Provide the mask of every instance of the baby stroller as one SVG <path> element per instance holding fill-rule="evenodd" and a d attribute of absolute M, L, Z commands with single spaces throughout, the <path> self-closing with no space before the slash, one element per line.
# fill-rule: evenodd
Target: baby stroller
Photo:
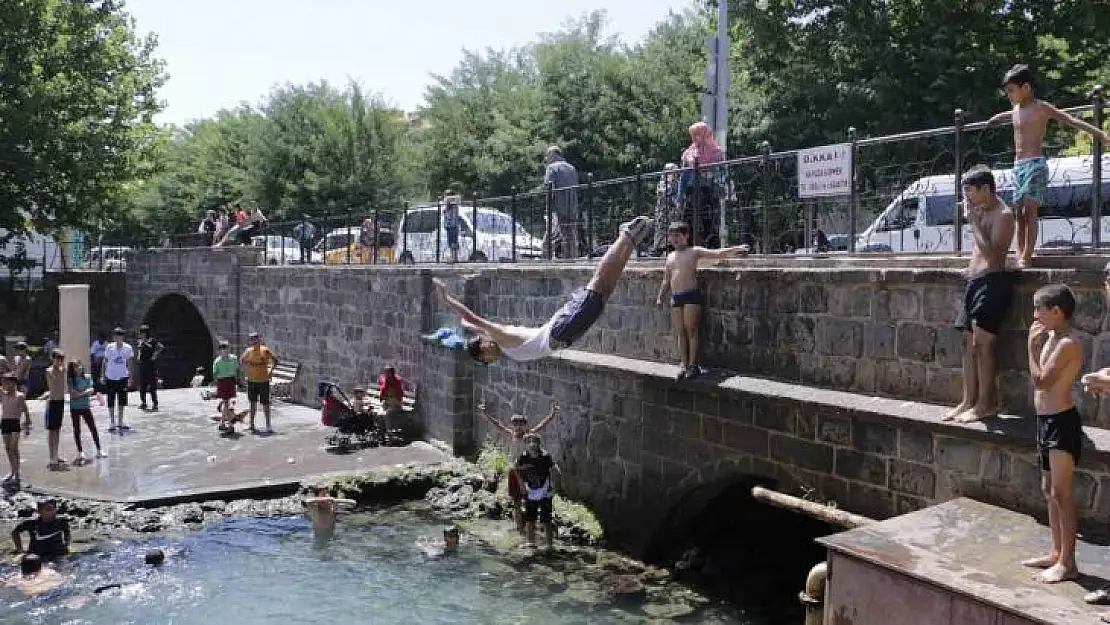
<path fill-rule="evenodd" d="M 383 443 L 383 433 L 370 413 L 356 411 L 352 403 L 336 384 L 329 382 L 320 382 L 318 386 L 318 396 L 321 400 L 321 421 L 324 426 L 336 428 L 334 432 L 328 435 L 325 440 L 327 446 L 340 451 L 344 451 L 357 447 L 377 447 Z"/>

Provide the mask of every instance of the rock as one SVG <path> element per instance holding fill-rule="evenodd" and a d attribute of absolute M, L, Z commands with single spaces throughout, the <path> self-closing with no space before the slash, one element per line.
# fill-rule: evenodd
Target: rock
<path fill-rule="evenodd" d="M 214 500 L 210 501 L 206 501 L 199 504 L 202 510 L 206 512 L 212 512 L 223 513 L 226 507 L 226 503 L 221 500 Z"/>
<path fill-rule="evenodd" d="M 148 533 L 160 531 L 162 529 L 161 516 L 159 513 L 152 511 L 139 511 L 128 516 L 125 522 L 125 526 L 134 531 L 142 533 Z"/>
<path fill-rule="evenodd" d="M 202 523 L 205 518 L 204 510 L 200 504 L 195 503 L 186 504 L 179 507 L 177 517 L 181 523 L 192 524 Z"/>
<path fill-rule="evenodd" d="M 644 585 L 636 575 L 624 574 L 617 574 L 606 577 L 602 582 L 602 587 L 605 592 L 611 599 L 618 600 L 638 599 L 643 597 L 645 593 L 645 589 Z"/>
<path fill-rule="evenodd" d="M 641 610 L 646 614 L 653 618 L 665 620 L 674 620 L 689 616 L 696 612 L 696 608 L 684 603 L 678 603 L 658 604 L 648 603 L 641 606 Z"/>

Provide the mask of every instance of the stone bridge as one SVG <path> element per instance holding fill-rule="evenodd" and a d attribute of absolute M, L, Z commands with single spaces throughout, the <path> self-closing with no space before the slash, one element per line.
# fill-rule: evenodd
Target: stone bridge
<path fill-rule="evenodd" d="M 1042 513 L 1023 331 L 1031 312 L 1030 293 L 1042 284 L 1063 280 L 1075 289 L 1081 301 L 1075 322 L 1087 346 L 1088 367 L 1110 365 L 1110 345 L 1102 294 L 1104 259 L 1058 258 L 1057 267 L 1025 271 L 1018 300 L 1000 338 L 1001 389 L 1009 415 L 972 426 L 942 422 L 943 406 L 956 402 L 959 392 L 960 336 L 950 325 L 963 292 L 958 259 L 752 260 L 730 262 L 703 271 L 707 296 L 703 348 L 705 363 L 722 373 L 693 382 L 675 383 L 668 311 L 652 307 L 662 272 L 659 263 L 634 263 L 601 320 L 578 346 L 546 361 L 474 367 L 464 355 L 421 343 L 420 334 L 457 322 L 434 297 L 430 278 L 438 274 L 475 310 L 496 320 L 540 324 L 590 272 L 589 265 L 484 266 L 417 268 L 393 266 L 267 267 L 249 251 L 197 249 L 144 251 L 132 260 L 128 270 L 129 320 L 150 322 L 157 332 L 181 323 L 173 314 L 188 302 L 209 332 L 241 344 L 245 332 L 256 328 L 283 358 L 303 364 L 295 396 L 313 404 L 315 380 L 327 378 L 349 385 L 364 383 L 387 363 L 418 385 L 419 414 L 430 435 L 450 443 L 460 453 L 472 453 L 491 433 L 473 409 L 482 400 L 502 419 L 517 411 L 536 418 L 557 401 L 564 409 L 544 441 L 564 467 L 563 493 L 588 503 L 600 516 L 612 541 L 638 554 L 651 551 L 654 538 L 691 521 L 707 503 L 738 482 L 759 482 L 881 519 L 962 495 L 1032 513 Z M 1077 503 L 1086 530 L 1106 531 L 1110 499 L 1110 408 L 1096 400 L 1082 399 L 1088 445 L 1077 478 Z"/>

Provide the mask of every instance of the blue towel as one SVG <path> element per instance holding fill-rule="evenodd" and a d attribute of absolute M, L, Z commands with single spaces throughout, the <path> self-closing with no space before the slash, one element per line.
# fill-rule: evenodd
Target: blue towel
<path fill-rule="evenodd" d="M 445 348 L 455 350 L 463 349 L 465 345 L 465 339 L 453 328 L 444 327 L 439 329 L 434 333 L 426 337 L 430 339 L 437 341 Z"/>

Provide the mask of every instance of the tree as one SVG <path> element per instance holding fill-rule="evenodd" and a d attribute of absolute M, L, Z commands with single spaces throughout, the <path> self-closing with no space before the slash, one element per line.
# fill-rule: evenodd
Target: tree
<path fill-rule="evenodd" d="M 32 231 L 55 234 L 64 228 L 92 226 L 103 220 L 111 221 L 127 210 L 135 182 L 151 172 L 154 164 L 150 157 L 160 142 L 160 132 L 151 119 L 162 108 L 155 92 L 165 79 L 162 62 L 154 58 L 155 37 L 137 38 L 133 22 L 119 0 L 84 2 L 69 0 L 17 0 L 5 3 L 0 18 L 0 130 L 0 230 L 5 236 Z"/>

